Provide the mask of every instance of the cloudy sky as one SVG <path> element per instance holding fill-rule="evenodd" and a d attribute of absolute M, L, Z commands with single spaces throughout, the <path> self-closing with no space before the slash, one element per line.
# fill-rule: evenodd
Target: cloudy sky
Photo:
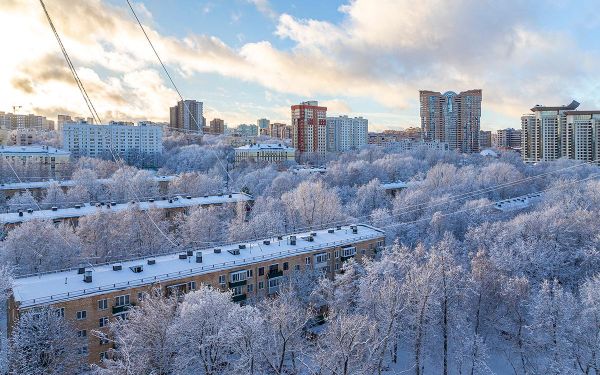
<path fill-rule="evenodd" d="M 181 0 L 177 1 L 147 0 L 133 3 L 153 41 L 184 96 L 205 102 L 205 118 L 221 117 L 231 126 L 265 117 L 289 123 L 289 106 L 300 101 L 315 99 L 328 106 L 330 114 L 362 115 L 370 119 L 371 129 L 398 128 L 419 124 L 418 90 L 455 91 L 483 88 L 482 128 L 519 127 L 519 116 L 535 104 L 565 104 L 576 98 L 585 109 L 600 108 L 600 19 L 597 15 L 598 0 L 417 0 L 292 0 Z M 177 95 L 164 76 L 124 0 L 44 0 L 57 29 L 102 119 L 168 120 L 168 107 L 177 101 Z M 0 111 L 11 111 L 14 104 L 24 107 L 20 111 L 40 113 L 54 118 L 58 112 L 87 115 L 85 105 L 74 83 L 37 0 L 0 0 L 0 32 L 2 43 L 0 62 Z"/>

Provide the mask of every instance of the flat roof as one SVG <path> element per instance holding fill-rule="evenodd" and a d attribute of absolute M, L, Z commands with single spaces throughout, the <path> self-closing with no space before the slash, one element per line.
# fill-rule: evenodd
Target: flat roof
<path fill-rule="evenodd" d="M 239 147 L 237 147 L 236 150 L 278 150 L 295 151 L 295 148 L 289 147 L 283 144 L 248 144 L 250 145 L 246 145 Z"/>
<path fill-rule="evenodd" d="M 12 190 L 40 188 L 48 188 L 54 183 L 58 183 L 59 186 L 64 187 L 70 187 L 75 185 L 75 180 L 54 180 L 50 180 L 42 181 L 37 181 L 14 183 L 0 183 L 0 190 Z M 152 178 L 158 182 L 165 181 L 172 181 L 178 176 L 171 175 L 169 176 L 153 176 Z M 111 182 L 111 179 L 99 179 L 96 181 L 101 184 L 105 185 Z"/>
<path fill-rule="evenodd" d="M 579 110 L 577 111 L 566 111 L 565 114 L 568 115 L 589 115 L 600 114 L 600 110 Z"/>
<path fill-rule="evenodd" d="M 405 182 L 401 181 L 395 181 L 397 182 L 384 183 L 380 185 L 386 190 L 398 189 L 407 188 L 408 185 Z"/>
<path fill-rule="evenodd" d="M 571 110 L 575 110 L 580 104 L 580 103 L 574 100 L 568 105 L 558 106 L 549 106 L 537 105 L 532 108 L 531 109 L 532 112 L 541 111 L 550 111 Z"/>
<path fill-rule="evenodd" d="M 106 293 L 117 290 L 124 290 L 134 287 L 148 285 L 163 281 L 175 280 L 191 276 L 210 273 L 220 270 L 226 270 L 269 260 L 274 260 L 298 254 L 313 252 L 320 249 L 326 249 L 376 238 L 384 238 L 384 231 L 367 225 L 359 224 L 357 233 L 353 234 L 349 226 L 344 226 L 330 234 L 327 229 L 312 231 L 316 234 L 312 241 L 308 241 L 309 232 L 295 234 L 297 239 L 296 245 L 288 244 L 289 234 L 279 240 L 275 237 L 266 239 L 271 241 L 269 245 L 264 244 L 263 240 L 238 243 L 220 246 L 221 253 L 214 253 L 214 247 L 202 250 L 202 263 L 196 263 L 195 254 L 184 259 L 179 259 L 180 252 L 159 256 L 142 258 L 92 267 L 92 283 L 83 282 L 83 274 L 78 274 L 77 268 L 14 279 L 13 289 L 14 299 L 22 307 L 26 307 L 82 298 L 90 295 Z M 129 268 L 141 265 L 144 269 L 140 272 L 135 273 Z M 122 264 L 122 270 L 114 271 L 112 265 Z M 233 255 L 227 250 L 240 250 L 240 255 Z M 156 264 L 148 265 L 147 259 L 154 259 Z M 240 244 L 245 244 L 247 248 L 239 249 Z"/>
<path fill-rule="evenodd" d="M 543 193 L 539 192 L 537 193 L 533 193 L 517 197 L 499 201 L 495 202 L 494 208 L 500 211 L 507 212 L 513 211 L 526 208 L 542 199 Z"/>
<path fill-rule="evenodd" d="M 126 210 L 134 204 L 130 202 L 111 205 L 107 204 L 98 206 L 96 205 L 85 204 L 79 208 L 72 207 L 68 208 L 60 208 L 55 211 L 51 210 L 35 210 L 30 213 L 25 210 L 20 217 L 18 212 L 0 214 L 0 224 L 12 224 L 35 220 L 50 220 L 70 218 L 75 218 L 93 214 L 99 211 L 112 212 L 117 212 Z M 139 210 L 174 208 L 220 204 L 241 202 L 253 200 L 252 196 L 244 193 L 232 193 L 228 194 L 189 198 L 180 196 L 166 199 L 158 199 L 153 202 L 145 201 L 135 203 Z"/>
<path fill-rule="evenodd" d="M 0 154 L 38 154 L 42 155 L 46 154 L 59 155 L 69 156 L 71 154 L 69 151 L 48 146 L 33 145 L 31 146 L 0 146 Z"/>

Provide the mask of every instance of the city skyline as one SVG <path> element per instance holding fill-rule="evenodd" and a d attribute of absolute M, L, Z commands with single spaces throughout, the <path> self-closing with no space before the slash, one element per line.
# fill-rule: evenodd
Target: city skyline
<path fill-rule="evenodd" d="M 289 122 L 289 105 L 303 101 L 317 100 L 329 109 L 330 114 L 368 117 L 373 130 L 413 127 L 419 123 L 419 89 L 463 91 L 476 86 L 488 94 L 482 109 L 482 130 L 519 126 L 521 114 L 535 104 L 565 102 L 572 97 L 580 98 L 584 109 L 597 108 L 600 104 L 593 61 L 597 61 L 600 50 L 590 42 L 599 32 L 600 24 L 576 19 L 577 14 L 593 8 L 593 1 L 578 4 L 577 9 L 561 2 L 506 2 L 494 5 L 493 12 L 485 5 L 469 1 L 456 4 L 450 13 L 430 1 L 416 5 L 403 2 L 383 2 L 374 7 L 362 0 L 322 4 L 313 2 L 284 4 L 262 0 L 241 0 L 228 4 L 210 1 L 169 4 L 153 1 L 135 2 L 134 6 L 186 99 L 195 99 L 206 103 L 206 119 L 223 118 L 229 124 L 252 123 L 263 116 L 274 122 Z M 128 9 L 120 1 L 99 0 L 75 4 L 59 1 L 46 4 L 82 79 L 90 88 L 90 94 L 104 120 L 140 120 L 169 121 L 168 107 L 179 99 L 163 74 Z M 0 108 L 6 111 L 15 106 L 22 106 L 22 111 L 54 117 L 58 113 L 88 115 L 38 3 L 15 0 L 0 4 L 0 30 L 7 36 L 5 48 L 12 56 L 0 63 L 4 75 L 0 80 Z M 390 15 L 400 19 L 394 22 L 378 22 Z M 80 33 L 86 27 L 94 27 L 94 33 Z M 524 91 L 518 80 L 530 83 Z M 433 22 L 438 26 L 434 29 L 422 27 Z"/>

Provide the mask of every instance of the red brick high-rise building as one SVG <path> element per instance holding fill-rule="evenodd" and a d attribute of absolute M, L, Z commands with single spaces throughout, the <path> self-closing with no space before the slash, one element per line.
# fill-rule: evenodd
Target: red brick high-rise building
<path fill-rule="evenodd" d="M 299 104 L 291 106 L 292 126 L 292 145 L 301 153 L 312 153 L 325 154 L 327 151 L 327 126 L 326 122 L 327 108 L 318 105 L 318 101 L 307 101 Z"/>

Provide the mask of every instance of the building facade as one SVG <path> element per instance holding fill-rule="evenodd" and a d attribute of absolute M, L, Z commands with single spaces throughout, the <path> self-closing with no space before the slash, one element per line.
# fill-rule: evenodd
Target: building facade
<path fill-rule="evenodd" d="M 282 123 L 272 123 L 269 125 L 269 129 L 268 134 L 270 137 L 282 139 L 292 139 L 292 127 L 293 126 Z"/>
<path fill-rule="evenodd" d="M 257 125 L 259 130 L 268 129 L 270 125 L 270 120 L 265 118 L 262 118 L 257 120 Z"/>
<path fill-rule="evenodd" d="M 506 128 L 508 129 L 501 129 L 497 130 L 496 134 L 493 134 L 493 146 L 494 146 L 500 149 L 513 150 L 521 150 L 522 134 L 522 130 L 520 129 Z"/>
<path fill-rule="evenodd" d="M 235 129 L 234 133 L 240 136 L 245 137 L 254 137 L 258 136 L 258 126 L 253 124 L 241 124 Z"/>
<path fill-rule="evenodd" d="M 244 161 L 248 161 L 262 163 L 280 163 L 288 161 L 295 161 L 295 149 L 280 143 L 281 144 L 251 144 L 239 147 L 235 149 L 235 160 L 236 164 Z"/>
<path fill-rule="evenodd" d="M 342 152 L 350 150 L 356 150 L 364 146 L 368 143 L 368 120 L 364 118 L 360 117 L 351 118 L 347 116 L 340 116 L 336 117 L 326 117 L 327 135 L 327 150 L 331 152 Z"/>
<path fill-rule="evenodd" d="M 492 131 L 488 131 L 480 130 L 479 135 L 479 146 L 482 150 L 487 148 L 491 148 L 492 146 Z"/>
<path fill-rule="evenodd" d="M 82 117 L 73 117 L 69 115 L 61 114 L 60 113 L 57 117 L 56 128 L 55 130 L 60 131 L 62 131 L 64 124 L 74 122 L 76 123 L 81 122 L 85 122 L 89 124 L 94 124 L 94 119 L 90 117 L 86 118 Z"/>
<path fill-rule="evenodd" d="M 170 125 L 171 129 L 187 132 L 202 132 L 202 128 L 205 126 L 203 112 L 203 102 L 192 100 L 184 100 L 178 102 L 176 106 L 170 108 Z"/>
<path fill-rule="evenodd" d="M 450 91 L 444 93 L 429 91 L 420 91 L 420 106 L 421 126 L 423 137 L 426 141 L 434 140 L 448 143 L 451 150 L 456 150 L 463 153 L 475 153 L 480 151 L 479 140 L 482 94 L 482 90 L 477 89 L 457 93 Z"/>
<path fill-rule="evenodd" d="M 225 125 L 224 120 L 217 118 L 215 118 L 209 122 L 209 133 L 212 134 L 224 134 L 225 132 Z"/>
<path fill-rule="evenodd" d="M 551 161 L 562 157 L 572 159 L 597 163 L 599 149 L 598 136 L 600 120 L 600 111 L 575 110 L 579 107 L 578 101 L 572 101 L 569 105 L 557 106 L 547 106 L 537 105 L 530 109 L 532 113 L 521 116 L 522 156 L 524 161 L 533 163 L 541 161 Z"/>
<path fill-rule="evenodd" d="M 112 157 L 113 153 L 129 161 L 134 161 L 139 158 L 144 166 L 153 166 L 156 157 L 162 153 L 162 139 L 163 131 L 161 126 L 155 125 L 143 125 L 133 126 L 112 122 L 107 125 L 95 125 L 82 122 L 78 123 L 64 123 L 62 134 L 64 148 L 68 150 L 76 157 L 84 156 L 89 157 Z"/>
<path fill-rule="evenodd" d="M 231 290 L 233 301 L 243 303 L 276 294 L 280 286 L 292 273 L 314 270 L 332 278 L 341 270 L 343 262 L 353 258 L 360 262 L 365 258 L 373 257 L 385 244 L 385 233 L 377 228 L 365 225 L 354 225 L 269 238 L 257 242 L 229 244 L 218 247 L 153 257 L 135 259 L 121 262 L 18 278 L 13 282 L 13 292 L 8 303 L 8 333 L 23 312 L 42 306 L 51 306 L 61 316 L 73 323 L 77 330 L 86 332 L 80 352 L 87 353 L 89 363 L 98 363 L 105 358 L 111 347 L 109 342 L 100 340 L 91 334 L 93 329 L 107 333 L 107 323 L 111 320 L 127 317 L 129 309 L 142 301 L 145 295 L 154 291 L 167 295 L 181 295 L 195 290 L 203 283 L 223 291 Z"/>
<path fill-rule="evenodd" d="M 66 166 L 70 159 L 71 153 L 68 151 L 47 146 L 0 146 L 0 159 L 5 162 L 9 163 L 18 170 L 28 169 L 35 170 L 39 169 L 45 171 L 51 178 L 60 178 L 63 174 L 63 167 Z M 8 168 L 6 172 L 12 174 L 12 168 Z M 0 169 L 4 174 L 5 167 Z"/>
<path fill-rule="evenodd" d="M 28 115 L 11 113 L 0 112 L 0 129 L 14 130 L 21 129 L 34 129 L 41 130 L 43 129 L 50 130 L 54 129 L 54 121 L 46 119 L 46 117 L 33 114 L 26 114 Z"/>
<path fill-rule="evenodd" d="M 299 153 L 310 153 L 325 154 L 327 151 L 327 107 L 319 106 L 317 101 L 307 101 L 299 104 L 291 106 L 292 134 L 292 146 L 296 148 Z"/>

